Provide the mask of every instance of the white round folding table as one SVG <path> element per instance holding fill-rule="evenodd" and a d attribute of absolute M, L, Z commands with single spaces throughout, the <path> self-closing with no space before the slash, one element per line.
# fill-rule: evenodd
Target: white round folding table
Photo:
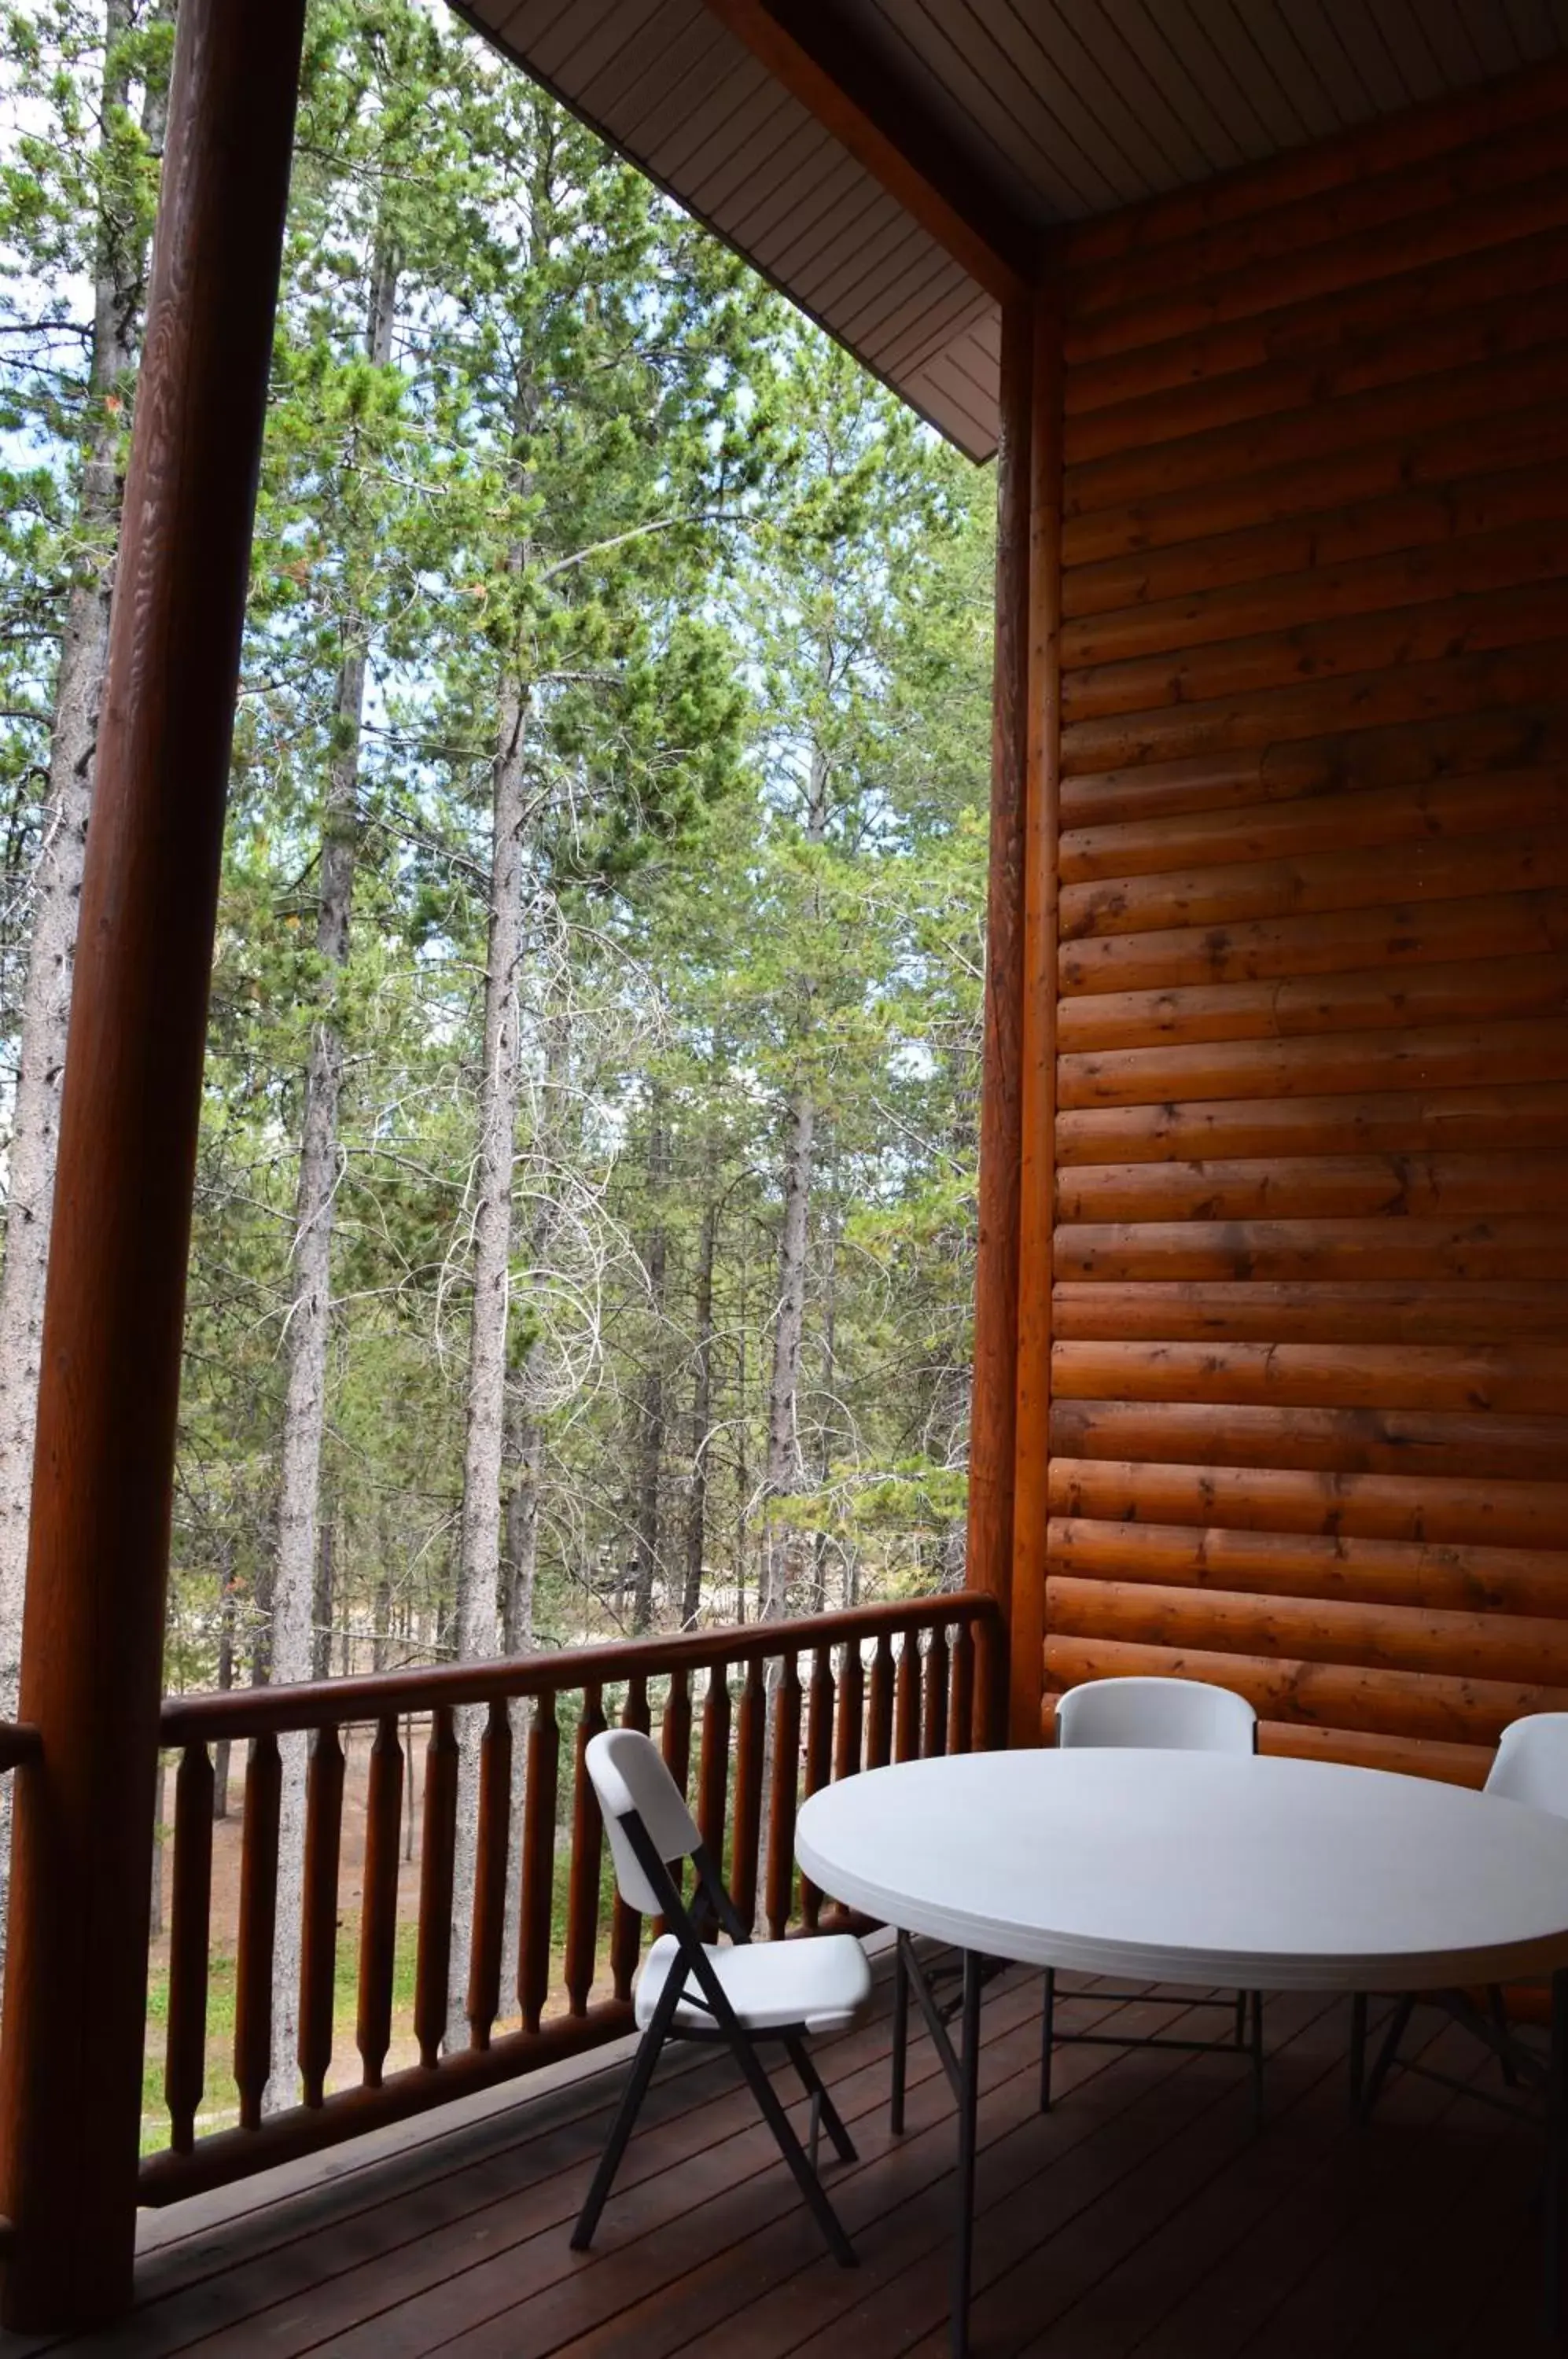
<path fill-rule="evenodd" d="M 1553 2306 L 1568 2081 L 1568 1820 L 1461 1788 L 1331 1763 L 1179 1752 L 1089 1748 L 975 1754 L 912 1762 L 855 1776 L 813 1794 L 800 1810 L 795 1842 L 801 1869 L 828 1895 L 910 1935 L 927 1936 L 963 1953 L 962 2043 L 955 2055 L 920 1984 L 915 1985 L 957 2098 L 959 2154 L 953 2317 L 953 2352 L 967 2350 L 982 1961 L 1001 1960 L 1200 1987 L 1399 1994 L 1552 1976 L 1552 2031 L 1548 2082 L 1548 2277 Z"/>

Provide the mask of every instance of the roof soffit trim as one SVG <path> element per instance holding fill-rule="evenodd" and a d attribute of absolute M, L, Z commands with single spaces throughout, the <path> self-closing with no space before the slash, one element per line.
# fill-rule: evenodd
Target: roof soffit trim
<path fill-rule="evenodd" d="M 711 14 L 749 49 L 775 80 L 832 133 L 930 234 L 995 299 L 1008 303 L 1029 292 L 1037 277 L 1038 235 L 955 157 L 952 143 L 910 92 L 890 85 L 886 67 L 874 60 L 852 31 L 821 6 L 779 0 L 770 9 L 759 0 L 702 0 Z"/>

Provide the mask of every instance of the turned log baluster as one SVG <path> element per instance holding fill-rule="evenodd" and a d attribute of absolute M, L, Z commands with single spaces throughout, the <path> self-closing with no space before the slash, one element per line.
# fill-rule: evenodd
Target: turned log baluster
<path fill-rule="evenodd" d="M 204 2084 L 214 1783 L 213 1768 L 205 1745 L 200 1743 L 185 1747 L 177 1775 L 165 2086 L 170 2119 L 170 2143 L 176 2152 L 190 2153 L 194 2140 L 194 2124 Z"/>
<path fill-rule="evenodd" d="M 297 2055 L 303 2081 L 304 2104 L 313 2108 L 322 2104 L 332 2050 L 339 1867 L 344 1761 L 336 1728 L 321 1729 L 312 1746 L 307 1781 L 305 1852 L 302 1898 L 300 1997 Z"/>
<path fill-rule="evenodd" d="M 728 1793 L 731 1712 L 727 1662 L 718 1661 L 710 1668 L 702 1717 L 702 1738 L 699 1778 L 699 1805 L 697 1818 L 703 1846 L 714 1865 L 722 1874 Z M 709 1914 L 705 1909 L 699 1913 L 705 1932 L 709 1926 Z"/>
<path fill-rule="evenodd" d="M 828 1784 L 833 1777 L 835 1694 L 831 1647 L 822 1644 L 814 1649 L 808 1701 L 807 1745 L 805 1765 L 805 1791 L 808 1798 Z M 800 1882 L 801 1920 L 807 1932 L 818 1930 L 822 1898 L 821 1889 L 802 1875 Z"/>
<path fill-rule="evenodd" d="M 268 1733 L 254 1739 L 245 1777 L 236 1973 L 236 1995 L 234 2070 L 239 2093 L 241 2126 L 253 2130 L 260 2128 L 264 2095 L 271 2067 L 272 1967 L 276 1919 L 281 1788 L 281 1759 L 277 1738 Z"/>
<path fill-rule="evenodd" d="M 761 1846 L 763 1785 L 768 1699 L 764 1662 L 754 1656 L 746 1661 L 736 1718 L 735 1815 L 729 1887 L 741 1920 L 750 1928 L 757 1914 L 759 1856 Z"/>
<path fill-rule="evenodd" d="M 517 1995 L 524 2029 L 538 2033 L 548 1995 L 550 1970 L 560 1739 L 555 1694 L 548 1690 L 537 1699 L 528 1742 L 522 1860 Z"/>
<path fill-rule="evenodd" d="M 972 1624 L 966 1619 L 959 1623 L 953 1658 L 947 1751 L 953 1754 L 966 1753 L 972 1748 L 975 1716 L 975 1650 Z"/>
<path fill-rule="evenodd" d="M 942 1755 L 946 1749 L 948 1721 L 949 1656 L 946 1629 L 939 1624 L 930 1633 L 924 1665 L 921 1708 L 920 1751 L 924 1758 Z"/>
<path fill-rule="evenodd" d="M 662 1758 L 683 1799 L 689 1794 L 692 1711 L 689 1673 L 683 1668 L 671 1671 L 662 1725 Z"/>
<path fill-rule="evenodd" d="M 844 1643 L 839 1682 L 838 1704 L 834 1736 L 833 1775 L 835 1779 L 855 1774 L 863 1767 L 865 1672 L 859 1640 L 851 1638 Z"/>
<path fill-rule="evenodd" d="M 877 1632 L 871 1669 L 867 1703 L 867 1733 L 866 1766 L 869 1769 L 887 1766 L 892 1754 L 894 1665 L 890 1635 L 885 1631 Z"/>
<path fill-rule="evenodd" d="M 894 1728 L 894 1760 L 902 1763 L 918 1757 L 920 1746 L 920 1664 L 918 1633 L 907 1630 L 902 1636 L 896 1679 Z"/>
<path fill-rule="evenodd" d="M 365 2086 L 379 2087 L 390 2043 L 395 1973 L 404 1760 L 396 1712 L 381 1717 L 369 1758 L 356 2031 Z"/>
<path fill-rule="evenodd" d="M 626 1905 L 617 1892 L 613 1905 L 610 1957 L 615 1996 L 623 2000 L 630 1998 L 640 1951 L 641 1918 Z M 621 1726 L 648 1734 L 650 1723 L 646 1675 L 638 1673 L 631 1677 L 621 1718 Z"/>
<path fill-rule="evenodd" d="M 687 1798 L 690 1785 L 692 1712 L 689 1673 L 681 1668 L 670 1672 L 669 1692 L 664 1711 L 662 1732 L 662 1758 L 683 1799 Z M 655 1939 L 666 1930 L 663 1919 L 658 1919 L 652 1929 Z M 683 1883 L 679 1862 L 671 1869 Z"/>
<path fill-rule="evenodd" d="M 792 1650 L 783 1656 L 774 1697 L 771 1792 L 769 1801 L 767 1886 L 764 1897 L 768 1933 L 772 1939 L 783 1939 L 791 1911 L 794 1878 L 794 1836 L 800 1774 L 801 1697 L 796 1656 Z"/>
<path fill-rule="evenodd" d="M 426 1763 L 414 2025 L 422 2066 L 437 2068 L 447 2025 L 459 1759 L 452 1708 L 438 1705 L 433 1712 Z"/>
<path fill-rule="evenodd" d="M 586 2013 L 595 1969 L 598 1934 L 603 1832 L 601 1812 L 584 1761 L 587 1745 L 605 1726 L 600 1685 L 593 1683 L 584 1690 L 575 1752 L 572 1841 L 569 1877 L 564 1974 L 570 2013 L 579 2018 Z"/>
<path fill-rule="evenodd" d="M 472 2047 L 479 2051 L 487 2049 L 499 2006 L 510 1821 L 511 1771 L 513 1743 L 507 1701 L 500 1697 L 491 1702 L 481 1744 L 474 1894 L 466 2007 Z"/>

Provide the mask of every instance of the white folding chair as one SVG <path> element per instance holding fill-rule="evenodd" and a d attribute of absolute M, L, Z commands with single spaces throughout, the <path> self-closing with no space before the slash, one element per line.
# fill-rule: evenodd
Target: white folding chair
<path fill-rule="evenodd" d="M 1060 1747 L 1105 1746 L 1252 1754 L 1257 1751 L 1257 1713 L 1245 1698 L 1218 1685 L 1174 1678 L 1127 1677 L 1084 1682 L 1062 1694 L 1056 1708 L 1056 1741 Z M 1187 2002 L 1192 2006 L 1234 2007 L 1234 2029 L 1229 2040 L 1209 2040 L 1093 2032 L 1061 2032 L 1056 2027 L 1055 1970 L 1046 1969 L 1039 2102 L 1042 2112 L 1051 2108 L 1051 2060 L 1057 2045 L 1094 2044 L 1231 2051 L 1247 2049 L 1248 2014 L 1255 2115 L 1262 2116 L 1262 1995 L 1237 1993 L 1234 2000 L 1200 1997 Z M 1095 1989 L 1095 2002 L 1140 2000 L 1145 1992 Z"/>
<path fill-rule="evenodd" d="M 1464 1993 L 1408 1994 L 1399 1999 L 1386 2030 L 1370 2079 L 1365 2081 L 1366 1999 L 1358 1995 L 1353 2012 L 1352 2101 L 1362 2120 L 1368 2118 L 1394 2064 L 1416 2004 L 1424 1996 L 1434 2001 L 1495 2051 L 1507 2086 L 1516 2088 L 1523 2078 L 1539 2085 L 1539 2062 L 1515 2038 L 1509 2027 L 1502 1989 L 1495 1984 L 1487 1990 L 1487 2012 L 1484 2017 Z M 1568 1818 L 1568 1712 L 1527 1715 L 1506 1726 L 1484 1787 L 1486 1795 Z M 1430 2078 L 1446 2079 L 1425 2066 L 1407 2064 L 1404 2069 L 1420 2071 Z"/>
<path fill-rule="evenodd" d="M 628 1907 L 671 1928 L 656 1941 L 637 1977 L 633 2011 L 642 2037 L 610 2136 L 571 2240 L 574 2250 L 589 2247 L 664 2043 L 670 2038 L 718 2041 L 730 2047 L 833 2254 L 846 2267 L 856 2258 L 815 2169 L 819 2125 L 844 2162 L 855 2160 L 855 2148 L 803 2044 L 807 2035 L 849 2028 L 870 1996 L 872 1977 L 860 1943 L 846 1934 L 753 1945 L 678 1789 L 650 1739 L 635 1730 L 613 1730 L 591 1739 L 583 1756 L 604 1817 L 619 1894 Z M 764 2039 L 780 2041 L 811 2104 L 810 2154 L 803 2149 L 756 2049 Z M 709 1948 L 701 1939 L 670 1864 L 691 1860 L 698 1894 L 731 1943 Z"/>

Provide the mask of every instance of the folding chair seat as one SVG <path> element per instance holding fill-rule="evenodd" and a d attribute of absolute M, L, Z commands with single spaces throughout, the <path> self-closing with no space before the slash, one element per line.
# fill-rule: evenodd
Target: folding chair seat
<path fill-rule="evenodd" d="M 754 2034 L 791 2030 L 826 2035 L 851 2027 L 864 2008 L 872 1987 L 869 1968 L 859 1942 L 847 1935 L 789 1942 L 754 1942 L 710 1951 L 713 1967 L 743 2030 Z M 635 1995 L 635 2016 L 639 2031 L 651 2025 L 665 1982 L 682 1954 L 678 1938 L 666 1933 L 655 1944 L 643 1966 Z M 675 2006 L 670 2037 L 713 2031 L 713 2017 L 691 1984 Z"/>
<path fill-rule="evenodd" d="M 843 2030 L 852 2025 L 871 1995 L 870 1969 L 858 1941 L 847 1934 L 754 1945 L 712 1862 L 682 1798 L 649 1738 L 634 1730 L 613 1730 L 593 1738 L 583 1757 L 604 1814 L 620 1896 L 638 1914 L 662 1918 L 670 1930 L 656 1941 L 639 1974 L 634 1999 L 634 2017 L 642 2036 L 609 2138 L 572 2235 L 573 2249 L 589 2247 L 662 2048 L 672 2038 L 724 2043 L 731 2049 L 832 2252 L 844 2266 L 856 2258 L 815 2168 L 820 2126 L 843 2161 L 855 2161 L 855 2150 L 803 2044 L 808 2034 Z M 810 2152 L 803 2148 L 756 2049 L 763 2040 L 779 2040 L 811 2102 Z M 709 1948 L 702 1940 L 671 1867 L 689 1859 L 694 1871 L 697 1895 L 731 1944 Z"/>

